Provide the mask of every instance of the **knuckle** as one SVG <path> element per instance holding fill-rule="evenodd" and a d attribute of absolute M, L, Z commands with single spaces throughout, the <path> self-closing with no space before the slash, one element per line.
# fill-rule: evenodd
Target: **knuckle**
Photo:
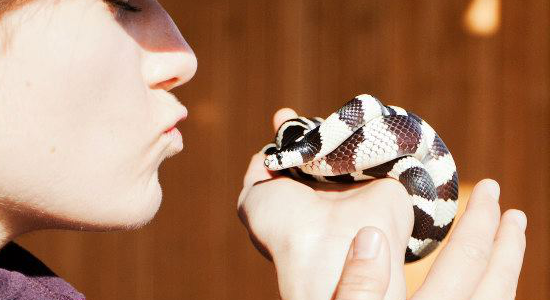
<path fill-rule="evenodd" d="M 518 278 L 516 268 L 515 266 L 508 266 L 501 269 L 502 272 L 499 275 L 499 279 L 501 283 L 501 287 L 504 291 L 508 291 L 515 290 L 516 287 L 518 282 Z"/>
<path fill-rule="evenodd" d="M 500 219 L 500 206 L 498 202 L 492 199 L 477 199 L 479 200 L 473 202 L 471 208 L 471 209 L 476 211 L 483 212 L 484 218 L 484 219 L 489 221 L 492 222 L 498 223 Z"/>
<path fill-rule="evenodd" d="M 487 264 L 489 260 L 490 256 L 490 250 L 487 246 L 485 241 L 478 237 L 472 236 L 458 244 L 458 248 L 466 259 L 474 263 L 478 263 Z"/>
<path fill-rule="evenodd" d="M 486 220 L 487 224 L 494 225 L 498 224 L 500 221 L 501 214 L 500 213 L 500 207 L 498 202 L 490 200 L 485 200 L 480 203 L 478 203 L 478 209 L 483 212 L 484 216 L 484 220 Z"/>
<path fill-rule="evenodd" d="M 248 215 L 246 211 L 243 206 L 239 206 L 237 210 L 237 214 L 242 224 L 247 228 L 249 228 L 250 227 Z"/>
<path fill-rule="evenodd" d="M 514 224 L 506 224 L 505 227 L 501 228 L 500 232 L 498 233 L 497 240 L 500 240 L 499 244 L 503 244 L 512 253 L 522 254 L 525 250 L 526 246 L 526 238 L 525 234 L 519 227 Z"/>
<path fill-rule="evenodd" d="M 344 296 L 365 294 L 370 293 L 385 293 L 385 287 L 382 281 L 373 274 L 367 274 L 355 272 L 348 272 L 341 280 L 339 286 L 339 290 L 341 297 L 336 299 L 345 299 Z"/>
<path fill-rule="evenodd" d="M 503 272 L 503 274 L 500 274 L 498 286 L 498 290 L 500 291 L 500 299 L 515 299 L 516 292 L 517 288 L 518 280 L 517 276 L 513 275 L 513 273 L 507 272 Z"/>

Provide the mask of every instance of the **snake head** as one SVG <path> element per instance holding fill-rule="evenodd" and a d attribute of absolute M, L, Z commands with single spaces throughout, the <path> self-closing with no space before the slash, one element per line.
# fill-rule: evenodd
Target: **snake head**
<path fill-rule="evenodd" d="M 276 171 L 288 168 L 299 166 L 304 164 L 302 156 L 298 151 L 289 151 L 285 150 L 285 151 L 275 153 L 267 155 L 266 160 L 265 158 L 264 164 L 269 170 Z"/>
<path fill-rule="evenodd" d="M 264 161 L 264 164 L 269 170 L 274 171 L 281 170 L 285 168 L 279 164 L 279 160 L 277 156 L 279 154 L 269 154 Z"/>

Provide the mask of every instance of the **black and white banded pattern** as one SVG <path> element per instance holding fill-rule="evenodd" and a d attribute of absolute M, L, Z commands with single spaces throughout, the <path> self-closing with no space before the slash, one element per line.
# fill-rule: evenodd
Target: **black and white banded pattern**
<path fill-rule="evenodd" d="M 419 117 L 399 107 L 384 105 L 374 97 L 364 94 L 356 97 L 326 119 L 300 117 L 286 121 L 277 131 L 275 142 L 264 147 L 263 151 L 267 156 L 265 162 L 266 167 L 271 170 L 280 170 L 287 169 L 293 176 L 325 182 L 350 182 L 389 177 L 399 180 L 407 189 L 414 210 L 415 220 L 413 231 L 407 247 L 405 261 L 410 263 L 427 255 L 436 248 L 448 232 L 456 214 L 458 205 L 458 177 L 454 161 L 449 151 L 441 139 L 427 123 Z"/>

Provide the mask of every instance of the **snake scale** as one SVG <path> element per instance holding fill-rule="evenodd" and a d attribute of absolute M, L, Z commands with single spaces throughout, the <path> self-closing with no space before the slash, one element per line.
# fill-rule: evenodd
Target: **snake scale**
<path fill-rule="evenodd" d="M 458 177 L 454 161 L 447 147 L 430 125 L 416 115 L 396 106 L 386 106 L 377 99 L 364 93 L 355 97 L 326 119 L 300 117 L 288 120 L 281 125 L 276 133 L 275 142 L 264 146 L 263 151 L 266 155 L 265 166 L 272 171 L 287 171 L 291 176 L 325 182 L 345 183 L 389 177 L 400 181 L 409 193 L 414 212 L 414 226 L 405 254 L 405 262 L 412 262 L 426 256 L 434 250 L 448 233 L 456 214 L 458 205 Z"/>

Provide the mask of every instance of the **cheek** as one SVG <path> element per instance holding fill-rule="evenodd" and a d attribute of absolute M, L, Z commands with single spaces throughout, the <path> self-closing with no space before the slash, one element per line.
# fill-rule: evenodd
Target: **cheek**
<path fill-rule="evenodd" d="M 84 56 L 55 64 L 41 63 L 41 68 L 25 79 L 27 87 L 18 97 L 18 104 L 12 107 L 12 111 L 17 111 L 18 119 L 13 124 L 17 124 L 17 132 L 20 136 L 21 147 L 33 151 L 40 160 L 65 162 L 69 168 L 79 166 L 89 173 L 101 174 L 113 169 L 119 169 L 142 155 L 149 138 L 151 113 L 139 74 L 135 69 L 136 63 L 123 64 L 115 60 L 101 49 L 96 49 L 94 56 Z M 82 53 L 78 48 L 72 50 Z M 90 61 L 98 62 L 90 65 Z"/>
<path fill-rule="evenodd" d="M 14 199 L 29 202 L 51 212 L 83 220 L 109 220 L 129 218 L 143 219 L 158 207 L 160 188 L 155 176 L 156 166 L 155 156 L 151 154 L 156 135 L 152 121 L 155 114 L 151 102 L 147 100 L 146 88 L 141 77 L 139 49 L 115 28 L 120 26 L 113 21 L 113 29 L 106 28 L 94 29 L 92 25 L 74 29 L 52 22 L 48 26 L 54 26 L 41 35 L 31 32 L 21 33 L 20 43 L 13 43 L 11 60 L 16 67 L 7 66 L 3 71 L 1 81 L 11 88 L 1 94 L 0 133 L 4 142 L 0 146 L 0 179 L 0 195 L 9 195 Z M 41 46 L 42 51 L 37 51 L 28 46 L 25 40 Z M 32 30 L 41 24 L 29 24 Z M 46 35 L 53 32 L 53 36 Z"/>

